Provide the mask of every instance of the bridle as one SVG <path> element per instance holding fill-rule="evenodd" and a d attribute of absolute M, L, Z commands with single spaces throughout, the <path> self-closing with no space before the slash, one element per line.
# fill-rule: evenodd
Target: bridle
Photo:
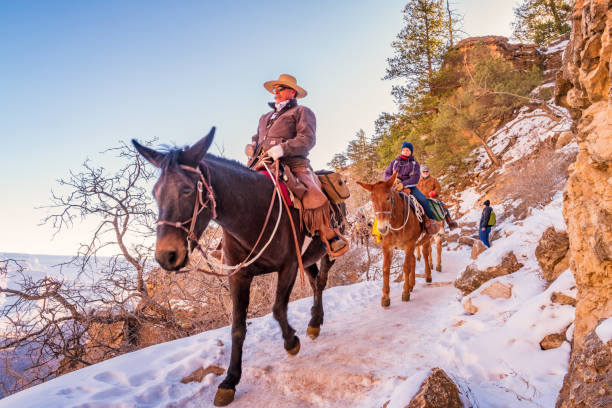
<path fill-rule="evenodd" d="M 195 200 L 193 213 L 191 219 L 181 222 L 172 222 L 165 220 L 158 220 L 156 225 L 168 225 L 185 231 L 187 234 L 188 252 L 192 252 L 191 243 L 194 241 L 199 248 L 198 238 L 194 233 L 195 226 L 197 218 L 202 211 L 207 208 L 209 203 L 212 203 L 212 218 L 216 220 L 216 202 L 214 196 L 213 190 L 204 177 L 199 167 L 193 167 L 185 165 L 179 165 L 182 169 L 196 174 L 200 177 L 196 184 L 197 191 Z M 204 187 L 207 191 L 207 199 L 205 203 L 203 197 Z M 189 224 L 189 230 L 184 225 Z"/>
<path fill-rule="evenodd" d="M 267 214 L 262 228 L 256 241 L 248 255 L 239 264 L 232 266 L 218 263 L 213 261 L 220 269 L 233 270 L 231 273 L 218 273 L 199 268 L 199 263 L 192 269 L 208 274 L 223 277 L 229 277 L 239 272 L 241 268 L 248 266 L 257 260 L 271 243 L 279 226 L 283 210 L 283 203 L 287 212 L 289 212 L 289 208 L 282 195 L 279 186 L 278 178 L 279 172 L 279 164 L 277 160 L 275 163 L 275 173 L 272 173 L 264 161 L 262 164 L 270 174 L 275 174 L 275 177 L 271 177 L 274 187 Z M 206 252 L 202 248 L 197 237 L 193 232 L 195 227 L 196 221 L 200 213 L 212 202 L 212 218 L 217 219 L 216 207 L 216 203 L 213 190 L 204 177 L 199 167 L 192 167 L 184 165 L 179 165 L 183 169 L 198 174 L 199 178 L 196 185 L 198 191 L 196 196 L 192 218 L 182 222 L 171 222 L 164 220 L 158 220 L 156 225 L 166 225 L 181 229 L 187 233 L 188 253 L 191 253 L 191 241 L 196 243 L 194 249 L 198 249 L 203 257 L 210 261 L 206 256 Z M 278 217 L 273 230 L 268 240 L 258 253 L 254 257 L 249 260 L 250 257 L 259 243 L 268 224 L 275 200 L 275 194 L 278 198 L 279 210 Z M 297 243 L 297 238 L 295 234 L 295 228 L 291 219 L 291 221 L 300 271 L 303 285 L 304 274 L 301 257 Z M 205 187 L 208 194 L 207 200 L 205 203 L 202 197 Z M 176 272 L 187 272 L 190 270 L 185 268 Z M 184 226 L 189 223 L 189 230 Z"/>
<path fill-rule="evenodd" d="M 375 215 L 378 217 L 379 214 L 389 214 L 389 229 L 393 231 L 398 231 L 404 228 L 408 221 L 410 216 L 410 199 L 408 199 L 406 213 L 404 221 L 402 225 L 398 228 L 394 228 L 391 224 L 391 219 L 393 214 L 394 204 L 394 196 L 395 196 L 393 191 L 391 191 L 391 209 L 386 211 L 375 211 Z M 402 200 L 402 201 L 406 202 L 406 200 L 402 194 L 398 193 Z M 388 230 L 386 233 L 381 235 L 386 236 L 389 232 Z"/>

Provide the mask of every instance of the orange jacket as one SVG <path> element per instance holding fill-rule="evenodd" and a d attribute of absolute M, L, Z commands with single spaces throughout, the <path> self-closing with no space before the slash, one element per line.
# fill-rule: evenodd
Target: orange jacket
<path fill-rule="evenodd" d="M 439 198 L 441 188 L 439 183 L 434 177 L 430 176 L 426 178 L 421 177 L 418 182 L 417 187 L 427 198 L 430 198 L 429 195 L 431 191 L 436 191 L 436 198 L 440 199 Z"/>

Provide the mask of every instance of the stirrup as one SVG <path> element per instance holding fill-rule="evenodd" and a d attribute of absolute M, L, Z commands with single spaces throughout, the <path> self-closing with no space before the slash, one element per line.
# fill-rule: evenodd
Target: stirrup
<path fill-rule="evenodd" d="M 334 231 L 339 239 L 345 242 L 345 245 L 337 251 L 333 251 L 330 244 L 328 240 L 326 240 L 323 236 L 319 235 L 321 239 L 325 245 L 327 252 L 330 257 L 335 258 L 340 256 L 347 252 L 349 249 L 349 244 L 348 240 L 341 235 L 335 228 Z"/>

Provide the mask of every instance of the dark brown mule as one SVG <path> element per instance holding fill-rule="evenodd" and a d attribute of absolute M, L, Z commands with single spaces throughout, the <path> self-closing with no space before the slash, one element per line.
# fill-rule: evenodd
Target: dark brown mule
<path fill-rule="evenodd" d="M 379 231 L 382 237 L 383 261 L 383 283 L 381 303 L 382 307 L 388 307 L 390 303 L 389 291 L 390 293 L 389 280 L 390 268 L 394 249 L 402 249 L 405 253 L 403 268 L 404 285 L 402 295 L 402 301 L 409 301 L 410 293 L 415 285 L 415 263 L 414 250 L 417 243 L 423 245 L 425 262 L 425 274 L 427 283 L 432 281 L 429 260 L 431 235 L 427 235 L 410 205 L 409 198 L 394 189 L 393 184 L 397 175 L 397 171 L 387 180 L 370 184 L 358 182 L 359 185 L 370 192 L 370 196 L 377 219 Z"/>
<path fill-rule="evenodd" d="M 188 263 L 189 252 L 216 213 L 215 222 L 223 228 L 223 252 L 226 265 L 237 265 L 248 256 L 264 224 L 274 187 L 272 181 L 268 177 L 253 171 L 236 162 L 220 158 L 206 153 L 213 140 L 214 127 L 209 134 L 191 147 L 181 150 L 174 150 L 164 153 L 145 147 L 133 140 L 134 147 L 150 162 L 161 169 L 161 174 L 153 190 L 159 209 L 155 257 L 159 264 L 168 271 L 177 271 Z M 232 350 L 227 376 L 219 386 L 214 403 L 219 407 L 233 402 L 236 386 L 240 380 L 242 369 L 242 349 L 247 329 L 246 320 L 250 288 L 253 277 L 272 272 L 278 272 L 275 302 L 273 306 L 273 316 L 279 323 L 287 352 L 292 355 L 299 353 L 300 341 L 287 319 L 287 308 L 290 294 L 296 279 L 298 263 L 288 215 L 284 210 L 275 236 L 256 262 L 244 267 L 230 277 L 229 282 L 233 306 L 232 319 Z M 303 255 L 303 263 L 315 296 L 307 332 L 311 338 L 317 337 L 324 318 L 322 302 L 322 292 L 326 285 L 328 272 L 333 263 L 326 254 L 325 246 L 320 239 L 314 238 Z M 262 239 L 253 252 L 255 257 L 266 244 L 274 229 L 279 213 L 279 205 L 276 201 Z M 187 234 L 192 218 L 196 220 L 190 246 Z M 304 232 L 298 232 L 298 240 L 301 248 L 305 238 Z M 293 220 L 298 220 L 298 212 L 291 208 Z M 193 207 L 196 202 L 201 203 L 201 212 Z M 315 263 L 321 259 L 320 271 Z"/>

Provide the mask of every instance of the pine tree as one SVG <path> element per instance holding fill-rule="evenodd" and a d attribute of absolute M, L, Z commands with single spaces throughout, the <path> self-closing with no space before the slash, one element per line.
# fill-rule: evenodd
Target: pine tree
<path fill-rule="evenodd" d="M 562 34 L 568 33 L 571 29 L 570 22 L 572 7 L 572 1 L 566 0 L 522 0 L 522 2 L 518 7 L 514 9 L 515 19 L 513 23 L 513 34 L 518 40 L 534 42 L 541 44 L 548 42 Z"/>
<path fill-rule="evenodd" d="M 341 153 L 336 153 L 332 159 L 328 164 L 328 166 L 332 167 L 335 171 L 340 172 L 346 170 L 348 166 L 348 159 L 345 154 Z"/>
<path fill-rule="evenodd" d="M 453 21 L 449 21 L 446 7 L 443 0 L 410 0 L 403 9 L 405 25 L 392 44 L 395 54 L 392 58 L 387 58 L 388 66 L 384 79 L 406 79 L 406 85 L 393 87 L 393 94 L 399 102 L 405 101 L 432 90 L 435 71 L 439 68 L 453 33 Z"/>
<path fill-rule="evenodd" d="M 351 164 L 352 171 L 357 179 L 367 182 L 372 182 L 376 180 L 377 176 L 376 168 L 377 160 L 377 156 L 375 148 L 366 137 L 364 132 L 361 128 L 356 134 L 354 139 L 349 142 L 346 155 Z"/>

